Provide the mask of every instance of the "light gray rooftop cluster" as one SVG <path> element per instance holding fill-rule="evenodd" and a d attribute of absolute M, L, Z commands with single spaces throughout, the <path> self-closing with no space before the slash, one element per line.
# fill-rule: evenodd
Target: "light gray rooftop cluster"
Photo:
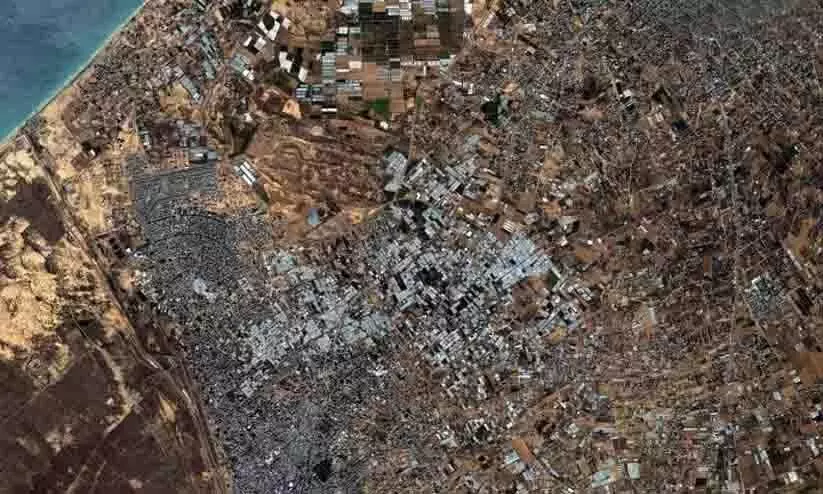
<path fill-rule="evenodd" d="M 150 242 L 145 254 L 153 263 L 139 284 L 158 308 L 186 324 L 182 337 L 214 418 L 220 423 L 238 475 L 271 492 L 284 482 L 281 472 L 291 472 L 289 482 L 318 483 L 304 467 L 333 455 L 338 478 L 357 478 L 360 467 L 349 463 L 371 441 L 349 427 L 393 395 L 395 384 L 411 367 L 436 369 L 445 396 L 464 406 L 476 406 L 493 396 L 489 387 L 514 370 L 520 380 L 540 379 L 549 384 L 561 381 L 569 367 L 561 354 L 553 365 L 533 355 L 545 354 L 545 337 L 558 329 L 573 331 L 590 294 L 524 233 L 494 235 L 456 213 L 463 194 L 477 177 L 473 159 L 449 167 L 423 161 L 396 167 L 391 175 L 397 186 L 397 197 L 350 236 L 326 246 L 308 249 L 275 247 L 261 240 L 257 249 L 243 248 L 265 236 L 266 222 L 256 216 L 229 219 L 180 205 L 178 199 L 194 189 L 192 170 L 164 180 L 153 174 L 137 193 L 138 213 L 151 220 L 145 224 Z M 412 444 L 417 433 L 439 438 L 446 447 L 494 441 L 520 409 L 513 401 L 501 412 L 488 411 L 464 424 L 429 416 L 433 430 L 403 433 Z M 537 303 L 537 316 L 523 328 L 511 320 L 519 302 L 516 292 L 532 285 L 538 286 L 529 303 Z M 313 388 L 323 383 L 325 394 L 289 392 L 291 385 Z M 306 409 L 313 418 L 307 422 L 298 420 Z M 300 452 L 276 455 L 293 446 Z M 158 200 L 169 205 L 162 210 L 154 206 Z"/>

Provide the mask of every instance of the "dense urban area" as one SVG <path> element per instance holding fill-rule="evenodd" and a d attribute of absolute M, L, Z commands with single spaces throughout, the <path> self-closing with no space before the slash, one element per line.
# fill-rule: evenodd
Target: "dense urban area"
<path fill-rule="evenodd" d="M 305 0 L 151 0 L 82 74 L 0 151 L 0 351 L 2 450 L 0 492 L 296 493 L 823 493 L 823 279 L 823 4 L 807 0 Z"/>

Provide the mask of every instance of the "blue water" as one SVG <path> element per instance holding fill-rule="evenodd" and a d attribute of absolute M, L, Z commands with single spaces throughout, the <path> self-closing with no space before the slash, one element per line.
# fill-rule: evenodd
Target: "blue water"
<path fill-rule="evenodd" d="M 84 65 L 111 33 L 142 4 L 142 0 L 0 0 L 0 139 L 4 138 L 60 89 L 77 70 Z"/>

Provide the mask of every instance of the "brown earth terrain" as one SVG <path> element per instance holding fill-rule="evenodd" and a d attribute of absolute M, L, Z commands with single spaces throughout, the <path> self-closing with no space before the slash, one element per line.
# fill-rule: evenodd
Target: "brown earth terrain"
<path fill-rule="evenodd" d="M 198 405 L 187 376 L 162 333 L 149 324 L 133 327 L 114 295 L 93 254 L 51 181 L 24 139 L 0 151 L 0 366 L 2 402 L 0 406 L 0 440 L 4 460 L 0 469 L 0 493 L 31 492 L 110 493 L 119 492 L 224 492 L 227 488 Z"/>
<path fill-rule="evenodd" d="M 247 154 L 254 162 L 264 181 L 264 186 L 270 201 L 269 213 L 289 224 L 288 238 L 303 237 L 307 232 L 306 215 L 311 207 L 321 208 L 333 215 L 351 209 L 375 207 L 381 202 L 381 177 L 375 167 L 383 150 L 396 139 L 372 126 L 356 121 L 327 120 L 322 126 L 272 120 L 258 129 L 247 150 Z M 339 219 L 345 222 L 349 215 L 343 213 Z"/>

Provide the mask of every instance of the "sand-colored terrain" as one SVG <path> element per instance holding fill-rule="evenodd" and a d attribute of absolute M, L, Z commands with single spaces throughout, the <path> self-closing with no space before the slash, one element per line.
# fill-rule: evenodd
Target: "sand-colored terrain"
<path fill-rule="evenodd" d="M 71 152 L 71 141 L 56 124 L 46 141 L 55 163 L 35 154 L 24 139 L 0 148 L 0 377 L 0 449 L 4 459 L 0 468 L 0 493 L 13 492 L 221 492 L 226 489 L 225 476 L 217 462 L 207 427 L 193 395 L 185 372 L 167 358 L 162 366 L 140 343 L 150 332 L 155 346 L 173 352 L 159 329 L 148 326 L 134 327 L 113 294 L 84 235 L 54 185 L 54 179 L 77 184 L 65 161 Z M 75 198 L 82 205 L 75 211 L 87 222 L 95 206 L 94 194 L 104 193 L 91 186 L 80 186 Z M 50 163 L 53 176 L 43 166 Z"/>
<path fill-rule="evenodd" d="M 60 180 L 72 179 L 76 175 L 76 171 L 71 162 L 78 154 L 82 152 L 82 148 L 63 121 L 63 115 L 68 105 L 77 97 L 78 89 L 73 85 L 67 88 L 56 97 L 41 111 L 40 115 L 45 121 L 45 128 L 40 137 L 42 144 L 51 151 L 55 167 L 53 171 Z M 81 77 L 78 81 L 79 84 L 85 78 Z"/>

